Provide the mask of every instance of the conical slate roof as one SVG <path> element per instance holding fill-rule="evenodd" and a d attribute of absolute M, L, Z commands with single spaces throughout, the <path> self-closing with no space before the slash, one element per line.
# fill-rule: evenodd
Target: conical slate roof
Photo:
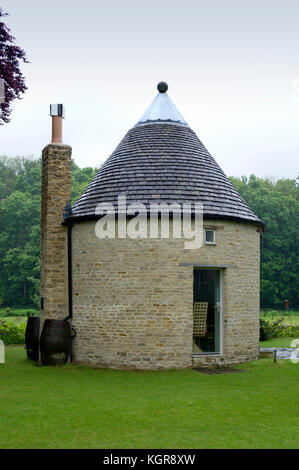
<path fill-rule="evenodd" d="M 264 224 L 250 209 L 235 189 L 221 169 L 194 132 L 189 127 L 171 101 L 166 93 L 167 85 L 163 81 L 157 86 L 160 92 L 134 128 L 130 129 L 112 154 L 100 169 L 92 181 L 72 207 L 72 219 L 88 219 L 97 217 L 94 212 L 98 203 L 111 203 L 117 209 L 118 196 L 125 194 L 127 203 L 142 202 L 148 209 L 150 203 L 203 203 L 203 210 L 204 218 L 223 219 L 230 219 L 248 222 L 263 226 Z"/>

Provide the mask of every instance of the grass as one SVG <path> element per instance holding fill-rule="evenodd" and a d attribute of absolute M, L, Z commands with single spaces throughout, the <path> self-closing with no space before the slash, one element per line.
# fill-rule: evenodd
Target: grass
<path fill-rule="evenodd" d="M 299 341 L 299 331 L 298 334 L 298 338 L 292 337 L 283 337 L 273 338 L 265 341 L 261 341 L 260 343 L 260 347 L 262 348 L 273 347 L 291 348 L 291 343 L 292 341 L 298 339 Z"/>
<path fill-rule="evenodd" d="M 21 316 L 23 317 L 27 317 L 27 313 L 30 312 L 30 313 L 35 315 L 39 315 L 39 311 L 35 309 L 30 307 L 26 308 L 16 308 L 12 307 L 8 309 L 2 307 L 1 309 L 0 307 L 0 319 L 3 317 L 12 317 L 10 316 L 17 317 Z M 10 311 L 8 313 L 7 309 L 8 310 Z"/>
<path fill-rule="evenodd" d="M 7 317 L 0 317 L 0 321 L 4 321 L 9 324 L 9 323 L 22 324 L 27 324 L 27 317 L 19 317 L 13 316 L 9 316 Z"/>
<path fill-rule="evenodd" d="M 299 338 L 299 311 L 291 311 L 290 316 L 285 311 L 281 311 L 269 310 L 265 312 L 261 311 L 261 318 L 266 320 L 271 323 L 272 323 L 282 318 L 284 319 L 284 326 L 288 325 L 292 325 L 298 332 L 298 340 Z M 260 342 L 260 347 L 291 347 L 291 342 L 297 338 L 291 337 L 279 337 L 277 338 L 273 338 L 266 341 Z"/>
<path fill-rule="evenodd" d="M 299 365 L 280 359 L 275 366 L 270 358 L 238 366 L 246 371 L 238 374 L 206 375 L 191 370 L 151 371 L 134 371 L 93 369 L 71 364 L 53 367 L 38 366 L 26 359 L 24 347 L 6 347 L 6 363 L 0 365 L 0 448 L 106 448 L 110 449 L 123 448 L 173 448 L 298 448 L 299 418 L 299 402 L 297 398 L 299 391 Z"/>
<path fill-rule="evenodd" d="M 290 315 L 285 311 L 268 310 L 265 315 L 265 311 L 261 311 L 261 318 L 271 322 L 277 321 L 278 319 L 283 318 L 284 320 L 284 324 L 295 326 L 299 326 L 299 311 L 295 311 L 291 310 Z"/>

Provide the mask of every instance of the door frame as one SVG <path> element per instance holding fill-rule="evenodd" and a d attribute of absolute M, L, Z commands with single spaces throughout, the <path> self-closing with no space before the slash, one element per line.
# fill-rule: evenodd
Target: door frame
<path fill-rule="evenodd" d="M 220 306 L 219 325 L 220 329 L 219 334 L 219 352 L 210 352 L 194 353 L 192 349 L 192 356 L 205 356 L 216 355 L 218 356 L 223 355 L 223 335 L 224 331 L 223 318 L 223 295 L 224 271 L 223 266 L 215 266 L 193 265 L 193 274 L 195 269 L 208 270 L 219 270 L 220 296 Z M 193 284 L 194 282 L 194 273 L 193 275 Z M 193 343 L 193 336 L 192 337 L 192 345 Z M 193 329 L 193 322 L 192 324 L 192 331 Z M 194 288 L 194 283 L 193 285 L 193 290 Z M 193 291 L 193 296 L 194 294 L 194 289 Z M 193 319 L 193 312 L 192 317 Z M 193 331 L 192 334 L 193 335 Z"/>

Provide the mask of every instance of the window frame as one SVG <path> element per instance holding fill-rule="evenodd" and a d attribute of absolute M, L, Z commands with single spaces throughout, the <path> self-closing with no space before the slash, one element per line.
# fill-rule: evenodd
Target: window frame
<path fill-rule="evenodd" d="M 204 238 L 205 244 L 210 245 L 216 245 L 216 230 L 211 228 L 204 228 Z M 213 232 L 213 241 L 207 241 L 206 236 L 207 231 Z"/>

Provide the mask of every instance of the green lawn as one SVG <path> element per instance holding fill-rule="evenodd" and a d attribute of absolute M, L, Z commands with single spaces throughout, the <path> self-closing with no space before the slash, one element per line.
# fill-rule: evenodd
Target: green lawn
<path fill-rule="evenodd" d="M 261 311 L 261 318 L 271 322 L 276 321 L 279 319 L 283 318 L 284 320 L 284 324 L 295 326 L 299 326 L 299 311 L 295 311 L 291 310 L 290 315 L 286 313 L 286 311 L 281 310 L 283 311 L 268 310 L 270 311 L 266 311 L 266 316 L 264 311 Z"/>
<path fill-rule="evenodd" d="M 10 316 L 8 317 L 0 317 L 0 321 L 5 321 L 7 323 L 26 324 L 27 322 L 27 317 L 18 317 Z"/>
<path fill-rule="evenodd" d="M 261 341 L 260 343 L 260 347 L 262 348 L 273 347 L 277 347 L 290 348 L 291 346 L 291 342 L 296 339 L 299 339 L 299 333 L 298 331 L 298 336 L 297 338 L 293 337 L 285 337 L 273 338 L 265 341 Z"/>
<path fill-rule="evenodd" d="M 297 337 L 299 340 L 299 311 L 291 311 L 290 317 L 285 311 L 280 311 L 270 310 L 264 315 L 265 312 L 261 312 L 261 318 L 266 320 L 271 323 L 276 321 L 282 318 L 284 319 L 284 325 L 291 325 L 296 327 L 296 333 L 298 329 L 298 335 Z M 279 338 L 274 338 L 266 341 L 260 342 L 260 347 L 291 347 L 292 340 L 297 339 L 294 337 L 281 337 Z"/>
<path fill-rule="evenodd" d="M 22 316 L 27 317 L 27 313 L 30 312 L 30 313 L 35 315 L 39 315 L 39 311 L 33 308 L 18 308 L 12 307 L 10 308 L 9 309 L 9 316 L 13 316 L 17 317 Z M 5 308 L 1 307 L 0 310 L 0 321 L 2 317 L 8 317 L 7 310 L 7 308 Z"/>
<path fill-rule="evenodd" d="M 189 370 L 148 372 L 93 369 L 69 364 L 64 366 L 48 367 L 38 366 L 26 359 L 24 347 L 6 347 L 6 364 L 0 364 L 0 448 L 201 448 L 299 448 L 299 364 L 293 364 L 289 361 L 281 360 L 275 365 L 272 359 L 264 359 L 240 366 L 246 372 L 221 375 L 208 375 Z"/>

